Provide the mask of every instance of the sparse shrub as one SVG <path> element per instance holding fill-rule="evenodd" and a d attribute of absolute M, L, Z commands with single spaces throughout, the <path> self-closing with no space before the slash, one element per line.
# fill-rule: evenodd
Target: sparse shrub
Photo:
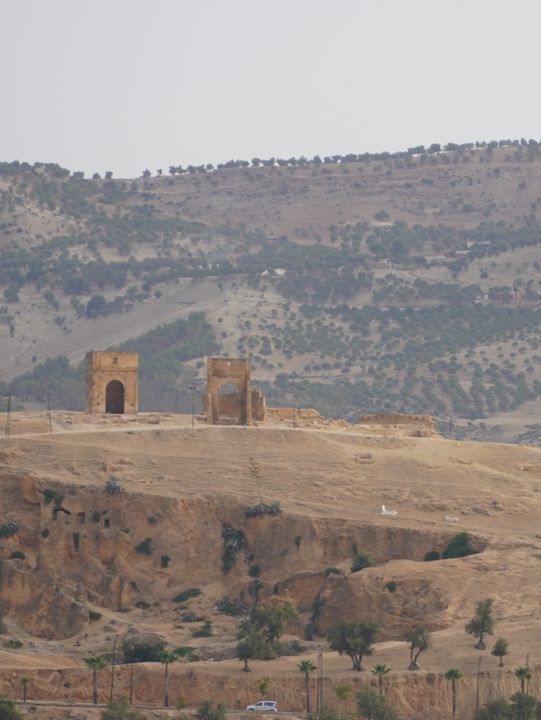
<path fill-rule="evenodd" d="M 196 613 L 190 612 L 185 612 L 187 613 L 183 613 L 180 617 L 181 622 L 189 623 L 200 622 L 204 620 L 205 619 L 200 616 L 199 617 Z"/>
<path fill-rule="evenodd" d="M 300 549 L 300 547 L 302 540 L 302 535 L 301 537 L 300 535 L 295 537 L 294 542 L 297 549 Z"/>
<path fill-rule="evenodd" d="M 211 701 L 204 701 L 199 707 L 197 711 L 197 720 L 225 720 L 226 714 L 226 710 L 225 705 L 219 703 L 215 707 Z"/>
<path fill-rule="evenodd" d="M 23 560 L 27 558 L 26 557 L 25 554 L 21 551 L 17 550 L 12 552 L 9 559 L 19 559 Z"/>
<path fill-rule="evenodd" d="M 304 636 L 304 639 L 310 641 L 314 640 L 314 637 L 316 632 L 316 628 L 315 624 L 311 621 L 309 621 L 309 622 L 305 624 L 303 632 Z"/>
<path fill-rule="evenodd" d="M 44 489 L 42 494 L 43 498 L 44 504 L 50 504 L 56 496 L 56 492 L 54 490 L 48 489 Z"/>
<path fill-rule="evenodd" d="M 222 559 L 222 563 L 223 573 L 226 574 L 233 568 L 236 563 L 236 557 L 238 553 L 246 547 L 246 538 L 242 530 L 238 530 L 225 523 L 222 523 L 223 552 Z"/>
<path fill-rule="evenodd" d="M 134 606 L 140 609 L 147 609 L 151 607 L 151 604 L 144 600 L 139 600 L 134 603 Z"/>
<path fill-rule="evenodd" d="M 113 474 L 106 480 L 105 487 L 105 491 L 107 495 L 112 496 L 118 496 L 122 494 L 122 489 L 117 476 Z"/>
<path fill-rule="evenodd" d="M 395 580 L 390 580 L 385 584 L 385 588 L 390 592 L 392 593 L 396 592 L 397 588 L 397 584 Z"/>
<path fill-rule="evenodd" d="M 180 603 L 186 602 L 188 600 L 200 596 L 202 593 L 201 589 L 196 587 L 192 587 L 194 588 L 189 588 L 175 596 L 173 599 L 173 602 Z"/>
<path fill-rule="evenodd" d="M 90 610 L 89 613 L 89 620 L 90 622 L 94 622 L 98 621 L 102 618 L 102 614 L 101 613 L 96 611 Z"/>
<path fill-rule="evenodd" d="M 48 537 L 50 532 L 48 528 L 44 528 L 41 532 L 41 535 L 44 539 Z"/>
<path fill-rule="evenodd" d="M 375 563 L 370 553 L 362 549 L 358 550 L 352 561 L 351 572 L 354 573 L 362 570 L 369 567 L 373 567 Z"/>
<path fill-rule="evenodd" d="M 298 655 L 304 652 L 305 648 L 297 639 L 290 641 L 285 641 L 281 642 L 280 654 L 284 656 L 293 655 Z"/>
<path fill-rule="evenodd" d="M 192 632 L 192 637 L 197 638 L 205 637 L 209 637 L 213 636 L 212 626 L 212 622 L 207 620 L 201 627 L 196 630 Z"/>
<path fill-rule="evenodd" d="M 9 639 L 4 643 L 4 647 L 8 648 L 9 649 L 19 649 L 23 646 L 23 642 L 17 639 Z"/>
<path fill-rule="evenodd" d="M 335 567 L 329 567 L 324 570 L 324 574 L 326 578 L 330 576 L 331 574 L 335 574 L 339 575 L 343 574 L 341 570 Z"/>
<path fill-rule="evenodd" d="M 257 578 L 260 576 L 261 570 L 260 565 L 258 564 L 251 564 L 248 571 L 249 576 L 253 578 Z"/>
<path fill-rule="evenodd" d="M 178 657 L 186 659 L 189 662 L 194 662 L 199 660 L 199 656 L 193 647 L 189 646 L 180 646 L 173 651 Z"/>
<path fill-rule="evenodd" d="M 442 557 L 446 559 L 458 558 L 476 554 L 478 551 L 470 545 L 468 532 L 464 531 L 453 537 L 443 552 Z"/>
<path fill-rule="evenodd" d="M 18 532 L 19 527 L 16 521 L 8 521 L 0 524 L 0 538 L 8 538 L 12 536 Z"/>
<path fill-rule="evenodd" d="M 153 516 L 149 516 L 147 519 L 148 523 L 151 525 L 153 525 L 157 523 L 158 522 L 157 518 Z"/>
<path fill-rule="evenodd" d="M 100 512 L 96 510 L 97 511 L 93 511 L 91 517 L 92 522 L 97 523 L 99 523 L 101 518 L 101 514 Z"/>
<path fill-rule="evenodd" d="M 18 710 L 13 700 L 11 700 L 3 696 L 0 696 L 0 717 L 4 720 L 22 720 L 27 715 L 22 715 Z"/>
<path fill-rule="evenodd" d="M 261 502 L 253 506 L 249 506 L 245 511 L 246 518 L 259 517 L 266 515 L 277 516 L 281 511 L 280 503 L 278 501 L 274 501 L 269 504 Z"/>
<path fill-rule="evenodd" d="M 149 555 L 152 553 L 151 538 L 147 538 L 143 541 L 134 547 L 138 554 Z"/>
<path fill-rule="evenodd" d="M 431 550 L 426 553 L 424 557 L 424 561 L 428 561 L 427 562 L 440 560 L 440 554 L 439 552 L 435 550 Z"/>
<path fill-rule="evenodd" d="M 238 600 L 234 598 L 229 598 L 229 596 L 225 595 L 216 603 L 216 609 L 219 613 L 231 616 L 240 616 L 246 614 L 248 611 L 248 607 Z"/>
<path fill-rule="evenodd" d="M 162 568 L 167 568 L 170 562 L 170 556 L 166 554 L 165 554 L 161 556 L 160 560 L 160 564 Z"/>

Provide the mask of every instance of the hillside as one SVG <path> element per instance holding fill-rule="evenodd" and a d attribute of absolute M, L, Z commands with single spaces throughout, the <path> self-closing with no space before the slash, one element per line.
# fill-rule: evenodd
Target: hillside
<path fill-rule="evenodd" d="M 453 441 L 438 437 L 410 438 L 390 428 L 356 426 L 337 430 L 292 429 L 282 424 L 252 428 L 199 426 L 192 432 L 189 416 L 145 414 L 134 417 L 105 417 L 53 412 L 53 435 L 43 413 L 21 413 L 13 419 L 11 440 L 0 439 L 0 476 L 2 483 L 0 598 L 4 649 L 0 654 L 0 692 L 17 695 L 21 676 L 31 677 L 31 697 L 89 701 L 92 677 L 82 659 L 117 647 L 119 663 L 126 638 L 157 636 L 170 648 L 182 648 L 182 659 L 170 667 L 172 702 L 182 696 L 190 705 L 218 695 L 232 709 L 258 699 L 257 684 L 263 676 L 272 679 L 272 695 L 284 710 L 303 711 L 303 678 L 297 669 L 298 660 L 323 652 L 326 702 L 344 709 L 352 708 L 352 701 L 337 700 L 336 684 L 378 683 L 369 672 L 354 673 L 348 659 L 330 651 L 324 637 L 338 617 L 376 621 L 382 628 L 373 657 L 365 660 L 367 669 L 380 662 L 392 668 L 386 690 L 403 718 L 448 718 L 451 692 L 443 674 L 450 667 L 461 668 L 460 707 L 467 717 L 474 706 L 477 662 L 482 656 L 481 702 L 517 690 L 512 670 L 527 659 L 533 672 L 532 691 L 538 693 L 541 658 L 539 590 L 541 450 L 526 447 Z M 300 616 L 285 635 L 284 657 L 252 662 L 252 673 L 246 675 L 235 655 L 237 627 L 250 607 L 268 600 L 292 601 Z M 503 671 L 490 653 L 494 638 L 487 638 L 487 651 L 479 653 L 464 628 L 479 600 L 494 598 L 497 637 L 507 637 L 511 646 Z M 135 700 L 160 704 L 163 691 L 163 667 L 158 663 L 136 663 Z M 405 631 L 422 623 L 432 632 L 432 647 L 421 657 L 422 670 L 409 673 Z M 477 555 L 425 563 L 426 552 L 443 550 L 458 532 L 468 531 Z M 260 502 L 280 502 L 280 512 L 274 516 L 246 517 L 247 508 Z M 360 548 L 373 554 L 376 566 L 351 573 L 352 556 Z M 128 693 L 130 668 L 122 663 L 117 670 L 116 693 Z M 225 565 L 232 533 L 245 541 Z M 109 673 L 100 673 L 100 698 L 108 693 Z M 106 491 L 113 474 L 120 486 L 121 494 Z M 380 515 L 381 504 L 397 510 L 396 518 Z M 260 479 L 249 469 L 256 461 Z"/>
<path fill-rule="evenodd" d="M 48 393 L 55 407 L 81 409 L 79 390 L 67 394 L 57 376 L 66 374 L 64 359 L 40 367 L 48 359 L 64 357 L 72 364 L 67 375 L 80 385 L 82 375 L 78 365 L 88 349 L 148 347 L 145 410 L 188 410 L 187 378 L 199 373 L 205 353 L 251 357 L 255 377 L 273 404 L 291 405 L 294 393 L 297 402 L 333 416 L 353 420 L 363 413 L 390 410 L 433 414 L 440 422 L 440 430 L 453 436 L 540 442 L 541 427 L 537 421 L 541 404 L 539 259 L 541 151 L 534 140 L 411 149 L 404 153 L 304 159 L 236 161 L 221 166 L 169 167 L 169 175 L 144 172 L 140 179 L 86 178 L 53 165 L 14 163 L 0 165 L 0 395 L 11 391 L 24 401 L 42 403 Z M 185 345 L 174 323 L 198 317 L 206 340 Z M 158 353 L 149 333 L 160 325 L 160 345 Z M 170 357 L 163 368 L 159 357 L 165 348 Z"/>

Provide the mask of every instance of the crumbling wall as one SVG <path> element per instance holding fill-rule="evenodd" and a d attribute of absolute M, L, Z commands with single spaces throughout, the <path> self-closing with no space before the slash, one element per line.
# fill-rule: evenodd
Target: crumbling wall
<path fill-rule="evenodd" d="M 209 424 L 219 424 L 233 422 L 243 425 L 250 425 L 257 421 L 266 421 L 266 402 L 262 391 L 252 389 L 250 365 L 246 359 L 207 358 L 207 394 L 203 401 L 203 408 Z M 236 391 L 220 395 L 220 389 L 227 384 L 235 385 Z"/>
<path fill-rule="evenodd" d="M 381 413 L 383 414 L 364 415 L 359 418 L 359 423 L 362 424 L 391 426 L 389 425 L 407 426 L 411 426 L 412 431 L 414 431 L 416 436 L 429 436 L 437 434 L 432 417 L 427 415 L 413 415 L 397 413 Z"/>

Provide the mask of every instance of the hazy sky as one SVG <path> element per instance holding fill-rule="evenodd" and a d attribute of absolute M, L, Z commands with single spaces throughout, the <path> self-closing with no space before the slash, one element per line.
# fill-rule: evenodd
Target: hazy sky
<path fill-rule="evenodd" d="M 112 170 L 116 176 L 138 176 L 142 170 L 229 160 L 402 149 L 419 144 L 529 137 L 541 139 L 540 40 L 541 2 L 535 0 L 0 0 L 0 160 L 57 162 L 73 170 L 98 171 Z"/>

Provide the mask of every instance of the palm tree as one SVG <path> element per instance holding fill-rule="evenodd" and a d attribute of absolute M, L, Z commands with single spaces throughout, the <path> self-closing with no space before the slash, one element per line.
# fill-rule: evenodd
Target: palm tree
<path fill-rule="evenodd" d="M 445 678 L 451 681 L 452 695 L 452 714 L 454 718 L 456 715 L 456 709 L 457 705 L 456 700 L 456 683 L 462 676 L 461 671 L 455 668 L 449 668 L 445 674 Z"/>
<path fill-rule="evenodd" d="M 30 678 L 24 677 L 21 678 L 21 683 L 23 691 L 23 703 L 26 703 L 27 695 L 27 687 L 30 682 Z"/>
<path fill-rule="evenodd" d="M 316 670 L 316 665 L 310 660 L 306 660 L 298 663 L 298 668 L 300 672 L 304 673 L 305 677 L 306 704 L 307 711 L 307 715 L 310 715 L 310 703 L 309 680 L 309 673 Z"/>
<path fill-rule="evenodd" d="M 515 677 L 520 680 L 521 688 L 521 693 L 524 694 L 525 692 L 526 682 L 530 683 L 529 682 L 532 676 L 528 666 L 519 666 L 515 671 Z"/>
<path fill-rule="evenodd" d="M 383 695 L 383 678 L 392 670 L 384 664 L 376 664 L 372 670 L 372 673 L 377 676 L 379 693 Z"/>
<path fill-rule="evenodd" d="M 166 650 L 161 653 L 160 658 L 160 662 L 165 665 L 164 680 L 164 706 L 169 708 L 169 681 L 168 668 L 170 664 L 175 662 L 178 658 L 175 652 Z"/>
<path fill-rule="evenodd" d="M 98 701 L 97 676 L 97 671 L 102 669 L 106 667 L 108 663 L 108 658 L 104 655 L 95 655 L 84 659 L 87 667 L 93 671 L 93 704 L 97 705 Z"/>

